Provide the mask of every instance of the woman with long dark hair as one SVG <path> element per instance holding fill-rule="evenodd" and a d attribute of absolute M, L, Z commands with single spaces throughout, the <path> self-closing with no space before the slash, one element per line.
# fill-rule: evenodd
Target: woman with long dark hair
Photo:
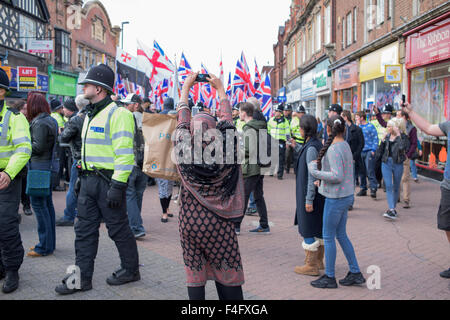
<path fill-rule="evenodd" d="M 304 275 L 315 276 L 320 275 L 319 271 L 324 269 L 323 259 L 324 257 L 324 251 L 322 230 L 323 226 L 323 211 L 325 199 L 318 191 L 314 183 L 316 179 L 311 175 L 308 169 L 308 164 L 318 158 L 319 153 L 323 146 L 317 136 L 317 121 L 312 115 L 304 115 L 300 121 L 300 134 L 305 139 L 305 143 L 300 151 L 295 165 L 296 171 L 296 198 L 297 204 L 295 224 L 298 225 L 299 233 L 304 239 L 302 246 L 305 251 L 305 265 L 296 267 L 294 271 L 298 274 Z M 296 141 L 292 139 L 293 146 L 296 147 Z"/>
<path fill-rule="evenodd" d="M 237 237 L 235 230 L 234 223 L 241 220 L 244 214 L 244 186 L 241 166 L 237 161 L 238 146 L 235 136 L 235 127 L 232 120 L 231 106 L 221 81 L 212 75 L 208 80 L 212 87 L 216 89 L 220 98 L 220 107 L 217 113 L 219 122 L 210 114 L 202 112 L 192 117 L 188 103 L 189 89 L 195 84 L 198 73 L 194 73 L 187 78 L 183 87 L 181 101 L 178 107 L 178 124 L 175 139 L 176 148 L 180 147 L 185 155 L 194 155 L 191 160 L 196 159 L 197 151 L 202 151 L 202 156 L 211 146 L 213 141 L 203 141 L 204 134 L 212 130 L 223 137 L 223 151 L 232 156 L 233 163 L 223 164 L 214 157 L 212 163 L 202 157 L 202 161 L 177 161 L 177 168 L 181 178 L 181 186 L 179 228 L 187 281 L 188 292 L 190 300 L 205 300 L 205 286 L 208 280 L 214 280 L 220 300 L 243 300 L 242 285 L 244 281 L 244 275 Z M 234 145 L 233 151 L 226 149 L 227 132 L 231 132 Z"/>
<path fill-rule="evenodd" d="M 55 153 L 56 151 L 55 145 L 57 142 L 58 128 L 58 124 L 50 115 L 50 107 L 43 94 L 37 93 L 32 93 L 28 95 L 27 106 L 27 118 L 30 123 L 30 129 L 32 144 L 32 153 L 29 165 L 29 170 L 47 171 L 55 173 L 59 170 Z M 50 255 L 54 252 L 56 243 L 55 220 L 55 211 L 52 199 L 52 186 L 50 186 L 50 195 L 45 197 L 30 196 L 32 206 L 36 216 L 39 242 L 34 248 L 31 248 L 27 256 L 32 257 L 41 257 Z"/>
<path fill-rule="evenodd" d="M 349 265 L 350 270 L 345 279 L 338 282 L 344 286 L 359 285 L 366 282 L 360 271 L 353 246 L 347 235 L 346 230 L 348 211 L 354 200 L 354 169 L 352 152 L 349 145 L 345 140 L 345 132 L 346 128 L 344 119 L 339 116 L 333 116 L 328 120 L 326 128 L 328 135 L 328 139 L 324 147 L 320 152 L 317 160 L 309 163 L 308 167 L 311 175 L 320 181 L 320 187 L 319 192 L 326 198 L 323 216 L 323 233 L 325 249 L 326 264 L 325 275 L 315 281 L 311 282 L 312 286 L 318 288 L 337 288 L 335 276 L 336 246 L 335 239 L 337 238 L 343 250 Z"/>

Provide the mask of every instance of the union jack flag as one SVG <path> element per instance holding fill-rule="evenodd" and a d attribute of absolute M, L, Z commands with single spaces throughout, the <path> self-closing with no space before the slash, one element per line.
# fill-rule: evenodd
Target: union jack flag
<path fill-rule="evenodd" d="M 272 114 L 272 99 L 271 90 L 270 75 L 266 73 L 265 80 L 265 81 L 261 83 L 261 91 L 263 96 L 262 99 L 262 103 L 261 108 L 262 112 L 267 120 L 269 120 Z"/>
<path fill-rule="evenodd" d="M 242 52 L 240 60 L 238 60 L 236 67 L 236 69 L 234 79 L 234 91 L 236 91 L 238 87 L 239 88 L 244 91 L 244 93 L 248 96 L 254 96 L 254 95 L 256 91 L 253 85 L 250 72 L 243 52 Z"/>
<path fill-rule="evenodd" d="M 254 95 L 259 101 L 262 97 L 262 95 L 261 95 L 259 90 L 261 83 L 262 80 L 261 75 L 259 72 L 256 60 L 255 58 L 255 80 L 254 85 L 255 93 Z"/>
<path fill-rule="evenodd" d="M 233 96 L 232 102 L 232 106 L 234 106 L 239 103 L 244 102 L 247 100 L 247 96 L 244 91 L 240 88 L 237 88 L 236 91 Z"/>
<path fill-rule="evenodd" d="M 122 99 L 126 98 L 126 97 L 128 94 L 125 83 L 120 74 L 117 74 L 117 77 L 115 85 L 114 92 Z"/>
<path fill-rule="evenodd" d="M 228 86 L 227 87 L 226 93 L 229 100 L 231 101 L 232 97 L 232 88 L 231 75 L 231 71 L 229 74 Z"/>
<path fill-rule="evenodd" d="M 192 71 L 192 69 L 185 56 L 183 52 L 182 55 L 179 68 L 178 69 L 179 75 L 181 76 L 182 82 L 183 84 L 187 77 Z"/>

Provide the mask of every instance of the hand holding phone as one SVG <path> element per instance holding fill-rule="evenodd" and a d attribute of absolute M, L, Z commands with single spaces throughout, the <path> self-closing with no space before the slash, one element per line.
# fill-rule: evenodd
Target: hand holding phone
<path fill-rule="evenodd" d="M 198 74 L 197 79 L 196 77 L 196 82 L 202 83 L 206 83 L 210 81 L 206 80 L 210 77 L 209 74 Z"/>

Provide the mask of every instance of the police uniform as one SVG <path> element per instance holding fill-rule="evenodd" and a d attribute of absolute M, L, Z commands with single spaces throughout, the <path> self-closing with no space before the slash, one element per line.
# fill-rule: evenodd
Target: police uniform
<path fill-rule="evenodd" d="M 0 172 L 4 172 L 10 177 L 11 181 L 8 187 L 0 192 L 0 279 L 7 276 L 2 289 L 4 293 L 10 293 L 17 289 L 19 279 L 18 272 L 23 261 L 24 251 L 19 230 L 19 216 L 18 212 L 21 194 L 21 182 L 20 173 L 28 162 L 31 156 L 31 142 L 29 124 L 24 115 L 18 111 L 10 108 L 3 100 L 0 103 Z M 5 71 L 0 68 L 0 87 L 9 91 L 9 80 Z"/>
<path fill-rule="evenodd" d="M 129 225 L 126 206 L 126 192 L 128 179 L 134 167 L 135 159 L 133 144 L 135 126 L 133 114 L 124 108 L 119 108 L 109 95 L 98 103 L 87 106 L 87 112 L 82 132 L 81 169 L 80 175 L 81 185 L 78 200 L 78 220 L 75 225 L 76 240 L 75 238 L 76 264 L 81 270 L 81 291 L 86 291 L 92 289 L 92 278 L 94 270 L 94 263 L 98 248 L 99 228 L 103 217 L 110 237 L 115 243 L 121 260 L 121 268 L 106 280 L 109 285 L 119 285 L 134 281 L 140 280 L 138 256 L 136 241 Z M 91 84 L 102 87 L 111 92 L 114 84 L 114 72 L 107 66 L 102 64 L 90 69 L 86 78 L 80 85 Z M 69 290 L 64 282 L 67 278 L 63 280 L 63 285 L 56 288 L 57 292 L 61 294 L 70 294 L 80 290 Z"/>
<path fill-rule="evenodd" d="M 282 116 L 278 119 L 275 117 L 271 118 L 268 123 L 268 131 L 269 135 L 279 142 L 279 159 L 278 178 L 281 180 L 284 174 L 284 164 L 286 156 L 286 145 L 287 137 L 290 132 L 290 126 L 288 120 Z M 280 105 L 277 107 L 276 111 L 283 112 L 284 107 Z"/>

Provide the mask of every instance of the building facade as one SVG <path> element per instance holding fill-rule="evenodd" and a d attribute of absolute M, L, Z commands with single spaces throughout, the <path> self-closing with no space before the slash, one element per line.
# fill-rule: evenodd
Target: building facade
<path fill-rule="evenodd" d="M 52 98 L 63 100 L 81 93 L 81 89 L 77 84 L 86 74 L 89 68 L 100 63 L 107 63 L 113 70 L 115 66 L 116 49 L 119 43 L 121 31 L 120 27 L 113 26 L 106 10 L 100 1 L 89 1 L 85 3 L 80 0 L 69 1 L 63 0 L 47 0 L 48 7 L 51 15 L 51 31 L 54 38 L 55 52 L 49 66 L 50 85 L 49 92 Z"/>
<path fill-rule="evenodd" d="M 33 40 L 48 41 L 51 37 L 48 31 L 50 17 L 47 6 L 44 0 L 25 0 L 23 1 L 0 1 L 0 51 L 1 67 L 7 72 L 10 79 L 10 85 L 12 92 L 9 98 L 26 98 L 28 91 L 41 91 L 46 93 L 48 90 L 49 76 L 48 78 L 47 67 L 50 54 L 40 53 L 30 53 L 31 46 L 30 41 Z"/>

